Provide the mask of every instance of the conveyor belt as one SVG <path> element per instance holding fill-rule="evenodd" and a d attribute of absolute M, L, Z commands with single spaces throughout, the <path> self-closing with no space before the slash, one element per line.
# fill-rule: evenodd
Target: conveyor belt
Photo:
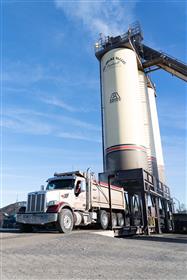
<path fill-rule="evenodd" d="M 150 69 L 151 72 L 151 66 L 157 66 L 172 74 L 179 78 L 185 80 L 183 81 L 187 81 L 187 65 L 168 55 L 162 52 L 157 51 L 143 44 L 139 44 L 135 46 L 138 50 L 138 53 L 143 60 L 143 65 L 144 69 Z"/>

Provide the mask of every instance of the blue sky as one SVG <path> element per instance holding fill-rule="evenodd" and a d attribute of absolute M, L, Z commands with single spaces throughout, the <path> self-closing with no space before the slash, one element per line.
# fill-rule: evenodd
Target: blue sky
<path fill-rule="evenodd" d="M 84 170 L 90 167 L 97 173 L 102 171 L 101 129 L 100 110 L 99 67 L 98 62 L 94 55 L 94 44 L 97 40 L 100 32 L 106 35 L 122 33 L 126 32 L 129 24 L 137 20 L 140 21 L 144 34 L 144 43 L 152 47 L 170 54 L 180 60 L 185 61 L 185 24 L 186 12 L 185 1 L 86 1 L 23 1 L 3 0 L 2 5 L 2 56 L 2 104 L 1 121 L 3 150 L 2 157 L 2 205 L 26 198 L 27 192 L 38 189 L 55 171 L 63 171 L 79 169 Z M 186 100 L 185 83 L 161 70 L 152 73 L 151 78 L 156 83 L 158 109 L 165 161 L 167 180 L 173 195 L 183 202 L 187 200 L 185 175 L 186 123 Z"/>

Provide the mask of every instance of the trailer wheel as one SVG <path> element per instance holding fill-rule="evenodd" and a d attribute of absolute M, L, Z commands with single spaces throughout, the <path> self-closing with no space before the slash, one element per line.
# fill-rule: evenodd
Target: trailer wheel
<path fill-rule="evenodd" d="M 112 227 L 116 227 L 117 225 L 117 217 L 116 213 L 112 213 Z"/>
<path fill-rule="evenodd" d="M 66 209 L 62 209 L 60 213 L 59 214 L 58 218 L 57 227 L 60 233 L 70 233 L 72 231 L 73 227 L 73 215 L 71 211 L 72 210 Z"/>
<path fill-rule="evenodd" d="M 122 213 L 117 213 L 117 225 L 121 227 L 125 226 L 124 225 L 124 218 Z"/>
<path fill-rule="evenodd" d="M 19 225 L 20 229 L 20 232 L 24 233 L 28 233 L 33 232 L 33 228 L 32 225 L 28 224 L 21 224 Z"/>
<path fill-rule="evenodd" d="M 99 222 L 102 229 L 106 230 L 108 227 L 109 222 L 109 218 L 107 212 L 105 210 L 101 210 L 99 214 Z"/>

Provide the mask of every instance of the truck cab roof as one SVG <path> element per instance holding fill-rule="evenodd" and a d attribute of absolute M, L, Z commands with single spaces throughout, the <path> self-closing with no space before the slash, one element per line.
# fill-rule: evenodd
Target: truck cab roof
<path fill-rule="evenodd" d="M 71 171 L 73 172 L 69 172 L 59 173 L 55 172 L 54 175 L 55 177 L 70 176 L 74 176 L 85 177 L 86 173 L 85 175 L 85 172 L 77 171 Z"/>
<path fill-rule="evenodd" d="M 54 176 L 54 177 L 48 179 L 47 182 L 54 181 L 52 180 L 66 179 L 70 179 L 83 178 L 87 177 L 85 175 L 85 173 L 78 171 L 73 171 L 73 172 L 57 173 L 55 171 Z"/>

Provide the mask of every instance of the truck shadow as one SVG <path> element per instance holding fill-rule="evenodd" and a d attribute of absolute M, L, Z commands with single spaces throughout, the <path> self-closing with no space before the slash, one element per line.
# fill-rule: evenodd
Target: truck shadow
<path fill-rule="evenodd" d="M 187 235 L 182 234 L 180 235 L 178 234 L 170 236 L 166 236 L 168 235 L 166 234 L 163 236 L 164 235 L 160 236 L 143 236 L 144 235 L 138 236 L 139 235 L 129 237 L 127 236 L 122 238 L 128 239 L 141 240 L 155 242 L 161 242 L 172 243 L 176 243 L 187 244 Z"/>
<path fill-rule="evenodd" d="M 0 228 L 0 233 L 19 233 L 20 230 L 16 228 Z"/>
<path fill-rule="evenodd" d="M 48 227 L 35 227 L 34 225 L 32 232 L 20 232 L 22 231 L 18 228 L 0 228 L 0 233 L 11 233 L 16 234 L 14 233 L 23 234 L 35 234 L 39 233 L 46 234 L 58 234 L 63 235 L 63 233 L 59 233 L 59 231 L 54 227 L 46 228 Z M 89 231 L 91 232 L 93 230 L 99 230 L 99 228 L 93 225 L 90 225 L 86 227 L 84 226 L 79 226 L 73 229 L 72 233 L 74 232 L 85 231 Z"/>
<path fill-rule="evenodd" d="M 129 240 L 127 239 L 134 240 L 141 240 L 153 242 L 175 243 L 186 244 L 187 244 L 187 234 L 173 234 L 171 235 L 167 234 L 161 235 L 148 236 L 142 235 L 122 236 L 117 236 L 114 238 Z M 29 233 L 24 233 L 22 232 L 18 229 L 4 228 L 0 228 L 0 233 L 10 233 L 14 234 L 16 233 L 21 235 L 24 234 L 48 234 L 65 235 L 61 233 L 60 233 L 55 229 L 44 229 L 46 228 L 40 229 L 34 229 L 33 232 Z M 91 225 L 87 227 L 78 227 L 73 230 L 72 233 L 80 232 L 86 232 L 86 231 L 91 233 L 94 229 L 94 231 L 99 231 L 102 229 L 97 228 L 92 225 Z"/>

